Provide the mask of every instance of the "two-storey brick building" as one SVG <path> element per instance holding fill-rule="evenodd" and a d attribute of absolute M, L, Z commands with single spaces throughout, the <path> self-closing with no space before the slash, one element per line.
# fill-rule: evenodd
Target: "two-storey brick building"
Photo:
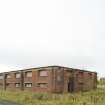
<path fill-rule="evenodd" d="M 48 67 L 33 68 L 21 70 L 14 71 L 8 72 L 0 73 L 0 89 L 4 90 L 21 91 L 41 92 L 51 92 L 55 93 L 70 92 L 83 91 L 87 91 L 93 89 L 95 89 L 97 85 L 97 74 L 96 72 L 92 72 L 83 70 L 70 68 L 66 67 L 56 66 L 46 66 Z"/>

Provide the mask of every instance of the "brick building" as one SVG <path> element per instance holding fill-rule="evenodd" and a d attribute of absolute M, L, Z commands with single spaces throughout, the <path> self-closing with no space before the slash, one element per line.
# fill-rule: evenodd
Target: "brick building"
<path fill-rule="evenodd" d="M 95 89 L 97 85 L 97 73 L 95 72 L 86 71 L 78 69 L 68 68 L 69 67 L 53 66 L 46 66 L 48 67 L 33 68 L 21 70 L 8 72 L 0 73 L 0 89 L 4 90 L 21 91 L 41 92 L 52 92 L 56 93 L 69 92 L 83 91 L 87 91 L 93 89 Z"/>

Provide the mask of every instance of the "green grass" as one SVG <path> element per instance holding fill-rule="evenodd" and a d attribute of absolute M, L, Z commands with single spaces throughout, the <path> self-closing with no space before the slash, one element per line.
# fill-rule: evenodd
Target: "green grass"
<path fill-rule="evenodd" d="M 0 91 L 0 100 L 4 100 L 13 102 L 18 103 L 21 105 L 105 105 L 105 90 L 99 89 L 96 90 L 88 92 L 82 92 L 71 94 L 55 94 L 39 93 L 18 92 Z"/>

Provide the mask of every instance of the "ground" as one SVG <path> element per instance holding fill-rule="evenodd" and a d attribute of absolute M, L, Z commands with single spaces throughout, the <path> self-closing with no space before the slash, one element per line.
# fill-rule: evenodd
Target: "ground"
<path fill-rule="evenodd" d="M 42 93 L 38 94 L 40 93 L 36 93 L 16 92 L 0 91 L 0 100 L 4 101 L 8 101 L 18 103 L 20 105 L 105 105 L 105 89 L 96 89 L 98 90 L 93 90 L 89 92 L 82 92 L 70 94 L 50 94 L 44 93 L 44 94 Z"/>

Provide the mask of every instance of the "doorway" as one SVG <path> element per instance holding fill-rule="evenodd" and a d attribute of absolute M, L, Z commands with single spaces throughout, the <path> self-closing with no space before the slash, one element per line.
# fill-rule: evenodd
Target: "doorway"
<path fill-rule="evenodd" d="M 74 83 L 73 79 L 70 79 L 68 83 L 68 92 L 72 93 L 73 91 L 74 93 Z"/>

